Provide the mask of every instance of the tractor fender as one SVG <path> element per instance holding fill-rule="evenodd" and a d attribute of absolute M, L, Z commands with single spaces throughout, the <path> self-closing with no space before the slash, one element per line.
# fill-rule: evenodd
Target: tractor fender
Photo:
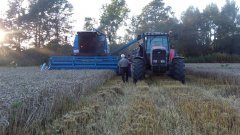
<path fill-rule="evenodd" d="M 136 59 L 142 59 L 143 60 L 145 58 L 138 56 L 133 58 Z"/>
<path fill-rule="evenodd" d="M 170 49 L 169 57 L 169 61 L 172 62 L 173 58 L 176 56 L 175 49 Z"/>
<path fill-rule="evenodd" d="M 171 60 L 176 59 L 186 59 L 184 57 L 180 56 L 176 56 Z"/>

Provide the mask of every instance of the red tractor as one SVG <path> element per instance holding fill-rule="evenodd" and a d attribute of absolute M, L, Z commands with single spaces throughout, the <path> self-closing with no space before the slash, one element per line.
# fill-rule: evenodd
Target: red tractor
<path fill-rule="evenodd" d="M 155 32 L 153 33 L 145 33 L 141 35 L 138 36 L 138 42 L 140 42 L 140 46 L 138 51 L 135 51 L 132 56 L 132 62 L 133 60 L 132 69 L 132 73 L 133 81 L 136 82 L 139 80 L 143 80 L 147 71 L 151 71 L 153 74 L 164 73 L 169 73 L 167 74 L 177 80 L 182 81 L 180 82 L 185 83 L 185 70 L 184 57 L 178 56 L 173 48 L 170 47 L 170 35 L 167 33 L 163 33 Z"/>

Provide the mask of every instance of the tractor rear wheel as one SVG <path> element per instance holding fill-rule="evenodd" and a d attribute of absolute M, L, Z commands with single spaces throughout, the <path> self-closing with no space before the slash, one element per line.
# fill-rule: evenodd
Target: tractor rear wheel
<path fill-rule="evenodd" d="M 184 85 L 185 81 L 185 68 L 184 59 L 182 58 L 174 58 L 169 69 L 169 76 L 173 77 L 175 79 L 181 81 Z"/>
<path fill-rule="evenodd" d="M 145 64 L 144 60 L 140 59 L 135 59 L 133 60 L 132 71 L 132 75 L 134 83 L 135 83 L 139 80 L 143 80 L 145 76 Z"/>

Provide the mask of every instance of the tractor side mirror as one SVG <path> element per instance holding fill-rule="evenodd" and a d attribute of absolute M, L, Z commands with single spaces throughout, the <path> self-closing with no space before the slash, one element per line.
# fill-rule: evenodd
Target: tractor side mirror
<path fill-rule="evenodd" d="M 178 34 L 176 32 L 173 36 L 174 40 L 178 40 L 179 38 Z"/>
<path fill-rule="evenodd" d="M 137 38 L 137 40 L 140 40 L 141 39 L 141 35 L 138 35 Z"/>
<path fill-rule="evenodd" d="M 174 40 L 178 40 L 178 34 L 176 33 L 171 32 L 173 31 L 169 31 L 169 35 L 170 39 Z"/>

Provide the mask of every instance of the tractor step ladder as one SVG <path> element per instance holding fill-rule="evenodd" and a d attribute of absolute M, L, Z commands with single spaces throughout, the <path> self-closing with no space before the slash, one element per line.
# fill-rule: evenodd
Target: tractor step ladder
<path fill-rule="evenodd" d="M 117 70 L 118 68 L 118 57 L 116 56 L 51 56 L 48 61 L 48 65 L 50 70 L 59 69 L 106 69 Z"/>

